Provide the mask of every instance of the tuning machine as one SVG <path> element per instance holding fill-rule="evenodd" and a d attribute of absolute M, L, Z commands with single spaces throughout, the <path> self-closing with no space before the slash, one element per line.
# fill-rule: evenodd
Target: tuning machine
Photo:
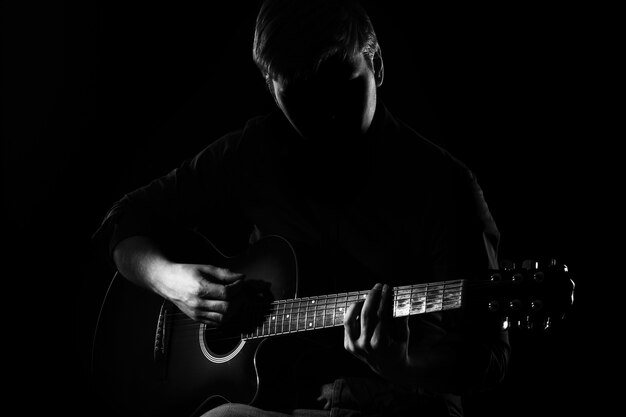
<path fill-rule="evenodd" d="M 506 316 L 502 319 L 501 326 L 502 330 L 506 330 L 510 329 L 511 325 L 511 324 L 510 320 L 508 316 Z"/>
<path fill-rule="evenodd" d="M 543 324 L 543 329 L 547 331 L 548 330 L 552 328 L 552 322 L 550 317 L 547 317 Z"/>

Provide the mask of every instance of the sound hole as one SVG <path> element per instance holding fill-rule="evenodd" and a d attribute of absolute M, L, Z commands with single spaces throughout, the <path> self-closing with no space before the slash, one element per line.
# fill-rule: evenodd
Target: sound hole
<path fill-rule="evenodd" d="M 241 337 L 240 333 L 233 331 L 229 332 L 228 330 L 205 328 L 204 335 L 205 346 L 211 354 L 217 357 L 225 356 L 235 350 L 241 341 Z"/>

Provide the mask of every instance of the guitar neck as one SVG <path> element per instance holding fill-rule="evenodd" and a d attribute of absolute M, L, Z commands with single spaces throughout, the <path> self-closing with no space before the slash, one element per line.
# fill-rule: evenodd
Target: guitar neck
<path fill-rule="evenodd" d="M 262 322 L 253 331 L 242 334 L 242 339 L 254 339 L 290 333 L 315 330 L 339 326 L 343 325 L 345 314 L 350 305 L 359 300 L 365 299 L 369 290 L 274 301 L 265 310 Z M 460 308 L 463 304 L 463 291 L 465 280 L 454 280 L 395 287 L 393 293 L 393 317 L 401 317 Z"/>

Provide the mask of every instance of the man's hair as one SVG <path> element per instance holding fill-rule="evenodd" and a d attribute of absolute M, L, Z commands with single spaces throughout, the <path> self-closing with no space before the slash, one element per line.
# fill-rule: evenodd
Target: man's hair
<path fill-rule="evenodd" d="M 349 58 L 363 52 L 369 65 L 379 47 L 378 41 L 372 24 L 364 8 L 355 0 L 264 0 L 257 17 L 253 47 L 253 59 L 267 82 L 282 76 L 285 82 L 300 78 L 304 78 L 316 72 L 322 62 L 331 57 Z"/>

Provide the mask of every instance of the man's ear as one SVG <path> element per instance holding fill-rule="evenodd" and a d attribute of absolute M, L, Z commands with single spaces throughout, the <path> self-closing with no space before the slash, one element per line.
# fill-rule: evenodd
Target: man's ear
<path fill-rule="evenodd" d="M 374 54 L 373 61 L 373 69 L 377 88 L 382 85 L 384 78 L 384 65 L 381 50 L 379 46 Z"/>
<path fill-rule="evenodd" d="M 273 82 L 271 77 L 270 77 L 268 73 L 265 77 L 265 81 L 266 87 L 268 91 L 274 100 L 277 106 L 280 107 L 279 103 L 278 103 L 274 88 Z"/>

